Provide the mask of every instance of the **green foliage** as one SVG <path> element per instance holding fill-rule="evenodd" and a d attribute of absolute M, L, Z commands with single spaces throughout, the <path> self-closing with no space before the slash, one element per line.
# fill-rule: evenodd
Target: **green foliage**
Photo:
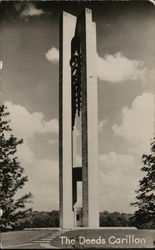
<path fill-rule="evenodd" d="M 111 213 L 106 211 L 100 213 L 100 226 L 103 227 L 109 227 L 113 226 L 113 227 L 115 226 L 120 227 L 133 226 L 134 224 L 131 220 L 132 215 L 131 214 L 115 212 Z"/>
<path fill-rule="evenodd" d="M 146 173 L 142 180 L 139 181 L 139 188 L 136 192 L 137 194 L 136 199 L 136 200 L 138 200 L 130 205 L 135 206 L 139 209 L 135 212 L 134 217 L 135 222 L 137 227 L 140 228 L 155 228 L 155 138 L 154 138 L 151 144 L 151 154 L 147 155 L 145 153 L 142 157 L 143 167 L 142 166 L 141 170 Z"/>
<path fill-rule="evenodd" d="M 59 212 L 55 210 L 51 211 L 53 212 L 42 212 L 34 211 L 32 214 L 31 219 L 31 223 L 27 224 L 27 226 L 25 227 L 34 228 L 40 228 L 55 227 L 59 227 Z"/>
<path fill-rule="evenodd" d="M 9 121 L 8 118 L 9 114 L 6 110 L 8 108 L 1 104 L 0 109 L 0 207 L 3 211 L 3 215 L 0 219 L 0 225 L 1 229 L 12 228 L 17 227 L 17 225 L 22 225 L 25 219 L 29 217 L 31 213 L 31 209 L 21 210 L 25 208 L 25 203 L 28 202 L 31 197 L 31 192 L 18 199 L 15 199 L 15 196 L 18 190 L 22 188 L 28 180 L 27 176 L 23 176 L 24 170 L 20 164 L 16 155 L 17 150 L 17 146 L 24 142 L 22 139 L 18 140 L 15 136 L 11 134 L 11 129 L 9 125 Z"/>
<path fill-rule="evenodd" d="M 32 228 L 40 228 L 55 227 L 59 227 L 59 211 L 54 210 L 50 212 L 42 211 L 36 211 L 32 212 L 31 219 L 25 226 L 25 227 Z M 131 220 L 133 214 L 129 214 L 116 212 L 110 213 L 106 211 L 100 213 L 100 226 L 121 226 L 134 226 L 134 221 Z"/>

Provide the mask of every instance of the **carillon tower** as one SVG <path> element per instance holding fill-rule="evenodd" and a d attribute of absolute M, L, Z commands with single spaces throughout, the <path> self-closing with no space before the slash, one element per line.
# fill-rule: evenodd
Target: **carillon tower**
<path fill-rule="evenodd" d="M 98 119 L 97 86 L 96 33 L 96 26 L 94 22 L 92 22 L 92 11 L 89 9 L 84 9 L 84 11 L 77 17 L 64 12 L 62 14 L 60 22 L 60 54 L 59 105 L 59 189 L 60 211 L 60 224 L 61 228 L 85 227 L 94 228 L 99 227 L 98 187 Z M 81 197 L 82 203 L 79 205 L 78 201 Z"/>

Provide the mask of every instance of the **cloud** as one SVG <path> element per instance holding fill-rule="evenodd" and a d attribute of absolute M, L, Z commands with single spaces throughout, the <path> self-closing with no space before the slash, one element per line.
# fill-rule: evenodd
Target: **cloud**
<path fill-rule="evenodd" d="M 23 2 L 25 3 L 19 2 L 21 3 L 15 3 L 15 7 L 18 12 L 20 13 L 20 17 L 23 18 L 35 16 L 39 16 L 45 13 L 44 12 L 42 9 L 40 9 L 36 8 L 35 4 L 33 3 L 27 3 Z"/>
<path fill-rule="evenodd" d="M 18 146 L 16 155 L 18 156 L 19 161 L 24 169 L 25 173 L 28 177 L 28 181 L 24 187 L 17 193 L 17 198 L 24 194 L 31 191 L 34 197 L 33 200 L 34 201 L 33 208 L 37 210 L 49 210 L 58 209 L 59 193 L 58 195 L 59 185 L 59 172 L 58 161 L 52 159 L 48 157 L 43 157 L 40 159 L 37 155 L 34 149 L 37 149 L 37 145 L 34 146 L 34 140 L 32 140 L 35 135 L 43 134 L 44 136 L 48 133 L 58 134 L 58 123 L 57 119 L 46 121 L 43 114 L 38 112 L 30 113 L 27 109 L 20 105 L 16 105 L 8 101 L 4 103 L 7 106 L 10 113 L 10 125 L 13 131 L 11 132 L 19 138 L 24 138 L 24 143 Z M 43 141 L 42 148 L 45 152 L 47 146 L 45 141 L 44 143 Z M 6 133 L 6 138 L 8 135 Z"/>
<path fill-rule="evenodd" d="M 3 63 L 4 62 L 0 61 L 0 80 L 2 80 L 2 75 Z M 1 91 L 0 94 L 1 96 Z"/>
<path fill-rule="evenodd" d="M 28 17 L 31 16 L 29 17 L 35 16 L 39 16 L 45 13 L 44 12 L 42 9 L 37 9 L 34 4 L 30 3 L 28 4 L 27 4 L 26 8 L 22 11 L 20 15 L 22 16 L 20 17 Z"/>
<path fill-rule="evenodd" d="M 42 134 L 49 133 L 57 134 L 58 132 L 58 121 L 57 119 L 53 119 L 48 121 L 45 120 L 44 114 L 40 113 L 42 112 L 37 112 L 31 113 L 24 107 L 20 105 L 12 104 L 11 102 L 7 101 L 6 100 L 5 104 L 8 108 L 9 113 L 10 111 L 10 116 L 11 124 L 10 124 L 16 136 L 20 138 L 25 138 L 23 139 L 29 138 L 38 133 Z"/>
<path fill-rule="evenodd" d="M 49 62 L 53 63 L 57 63 L 59 60 L 59 50 L 54 47 L 53 46 L 50 50 L 49 49 L 45 55 L 46 58 Z"/>
<path fill-rule="evenodd" d="M 42 210 L 40 211 L 46 210 L 50 211 L 54 209 L 58 209 L 59 205 L 58 203 L 59 199 L 59 169 L 58 162 L 47 158 L 42 159 L 38 159 L 34 156 L 33 152 L 30 153 L 31 149 L 29 148 L 27 152 L 29 153 L 27 154 L 26 155 L 24 150 L 22 159 L 20 153 L 18 149 L 18 156 L 25 170 L 25 173 L 28 177 L 28 182 L 23 188 L 23 189 L 18 192 L 17 197 L 19 197 L 24 194 L 28 192 L 30 192 L 34 195 L 33 202 L 34 200 L 33 208 L 37 210 Z M 23 150 L 27 147 L 23 146 Z M 30 156 L 30 158 L 26 158 L 26 156 Z M 20 147 L 23 145 L 19 146 Z"/>
<path fill-rule="evenodd" d="M 121 171 L 126 172 L 131 169 L 135 162 L 134 163 L 134 159 L 132 155 L 128 155 L 118 154 L 116 152 L 112 151 L 106 154 L 102 154 L 99 156 L 99 160 L 104 166 L 104 173 L 114 172 L 117 167 L 117 170 L 121 169 Z"/>
<path fill-rule="evenodd" d="M 108 81 L 112 83 L 123 82 L 129 80 L 135 80 L 139 79 L 143 80 L 144 78 L 145 73 L 146 69 L 144 66 L 144 64 L 142 61 L 132 60 L 129 59 L 124 56 L 123 55 L 122 53 L 118 52 L 114 55 L 107 55 L 103 58 L 99 56 L 97 58 L 97 65 L 98 77 L 99 79 L 105 81 L 103 80 Z"/>
<path fill-rule="evenodd" d="M 115 124 L 112 126 L 112 130 L 113 130 L 115 134 L 121 136 L 130 142 L 131 142 L 133 147 L 131 151 L 138 152 L 142 154 L 149 150 L 150 146 L 150 140 L 153 138 L 154 134 L 154 95 L 150 93 L 144 93 L 140 96 L 137 96 L 135 100 L 133 102 L 131 108 L 127 107 L 123 107 L 121 112 L 122 120 L 121 124 Z"/>
<path fill-rule="evenodd" d="M 140 170 L 140 166 L 136 163 L 133 155 L 118 154 L 113 151 L 106 154 L 102 154 L 99 156 L 100 176 L 99 174 L 100 182 L 100 207 L 101 211 L 106 210 L 110 211 L 114 211 L 126 212 L 128 211 L 133 212 L 134 208 L 130 207 L 129 205 L 133 200 L 135 196 L 135 191 L 137 188 L 138 182 L 141 175 Z"/>
<path fill-rule="evenodd" d="M 99 132 L 102 132 L 104 125 L 107 124 L 108 120 L 106 119 L 105 119 L 99 122 Z"/>
<path fill-rule="evenodd" d="M 144 83 L 145 83 L 147 72 L 147 70 L 142 61 L 135 60 L 131 60 L 125 57 L 122 53 L 118 52 L 114 55 L 107 55 L 103 58 L 98 55 L 97 56 L 97 74 L 99 79 L 105 81 L 103 80 L 113 83 L 123 82 L 129 80 L 135 80 L 140 79 Z M 48 50 L 45 56 L 48 61 L 52 63 L 57 63 L 59 60 L 59 51 L 57 48 L 53 47 L 52 48 Z"/>
<path fill-rule="evenodd" d="M 27 164 L 31 163 L 33 158 L 34 158 L 34 154 L 30 147 L 28 143 L 28 141 L 24 141 L 24 143 L 18 146 L 18 149 L 17 154 L 21 163 L 27 163 Z"/>
<path fill-rule="evenodd" d="M 1 71 L 3 67 L 3 63 L 0 59 L 0 69 Z"/>
<path fill-rule="evenodd" d="M 150 1 L 155 7 L 155 0 L 147 0 Z"/>

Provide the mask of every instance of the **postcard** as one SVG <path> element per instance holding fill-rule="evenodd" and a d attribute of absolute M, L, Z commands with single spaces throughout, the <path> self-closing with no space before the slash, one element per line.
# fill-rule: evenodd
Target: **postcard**
<path fill-rule="evenodd" d="M 155 49 L 154 41 L 155 37 L 154 1 L 99 1 L 0 1 L 0 155 L 0 247 L 5 249 L 88 248 L 115 249 L 136 248 L 153 248 L 155 227 L 154 214 L 154 176 L 155 154 L 154 115 Z"/>

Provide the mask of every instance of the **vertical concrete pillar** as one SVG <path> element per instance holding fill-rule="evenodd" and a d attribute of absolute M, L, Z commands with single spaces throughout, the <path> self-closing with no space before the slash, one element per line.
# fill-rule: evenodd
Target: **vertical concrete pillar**
<path fill-rule="evenodd" d="M 99 218 L 98 195 L 98 117 L 97 88 L 97 84 L 96 51 L 96 27 L 94 22 L 92 22 L 92 13 L 90 9 L 85 9 L 84 13 L 79 17 L 77 32 L 81 38 L 81 52 L 82 68 L 81 66 L 82 74 L 82 171 L 83 193 L 83 226 L 87 227 L 96 228 L 99 226 Z"/>
<path fill-rule="evenodd" d="M 92 14 L 90 10 L 86 9 L 86 14 L 85 12 L 86 18 L 86 67 L 87 89 L 87 126 L 88 154 L 88 222 L 89 220 L 88 226 L 94 228 L 99 226 L 99 213 L 98 200 L 99 202 L 98 195 L 99 192 L 98 187 L 98 131 L 98 114 L 97 81 L 97 63 L 96 40 L 96 24 L 92 20 Z"/>
<path fill-rule="evenodd" d="M 73 227 L 73 222 L 74 222 L 73 218 L 72 205 L 72 132 L 71 134 L 72 129 L 71 125 L 72 115 L 71 92 L 71 70 L 70 66 L 71 52 L 71 41 L 73 37 L 75 32 L 76 22 L 76 17 L 69 14 L 63 11 L 60 23 L 60 60 L 59 58 L 60 63 L 59 68 L 60 68 L 59 77 L 60 75 L 59 84 L 59 143 L 59 193 L 60 215 L 60 228 L 69 228 Z"/>

